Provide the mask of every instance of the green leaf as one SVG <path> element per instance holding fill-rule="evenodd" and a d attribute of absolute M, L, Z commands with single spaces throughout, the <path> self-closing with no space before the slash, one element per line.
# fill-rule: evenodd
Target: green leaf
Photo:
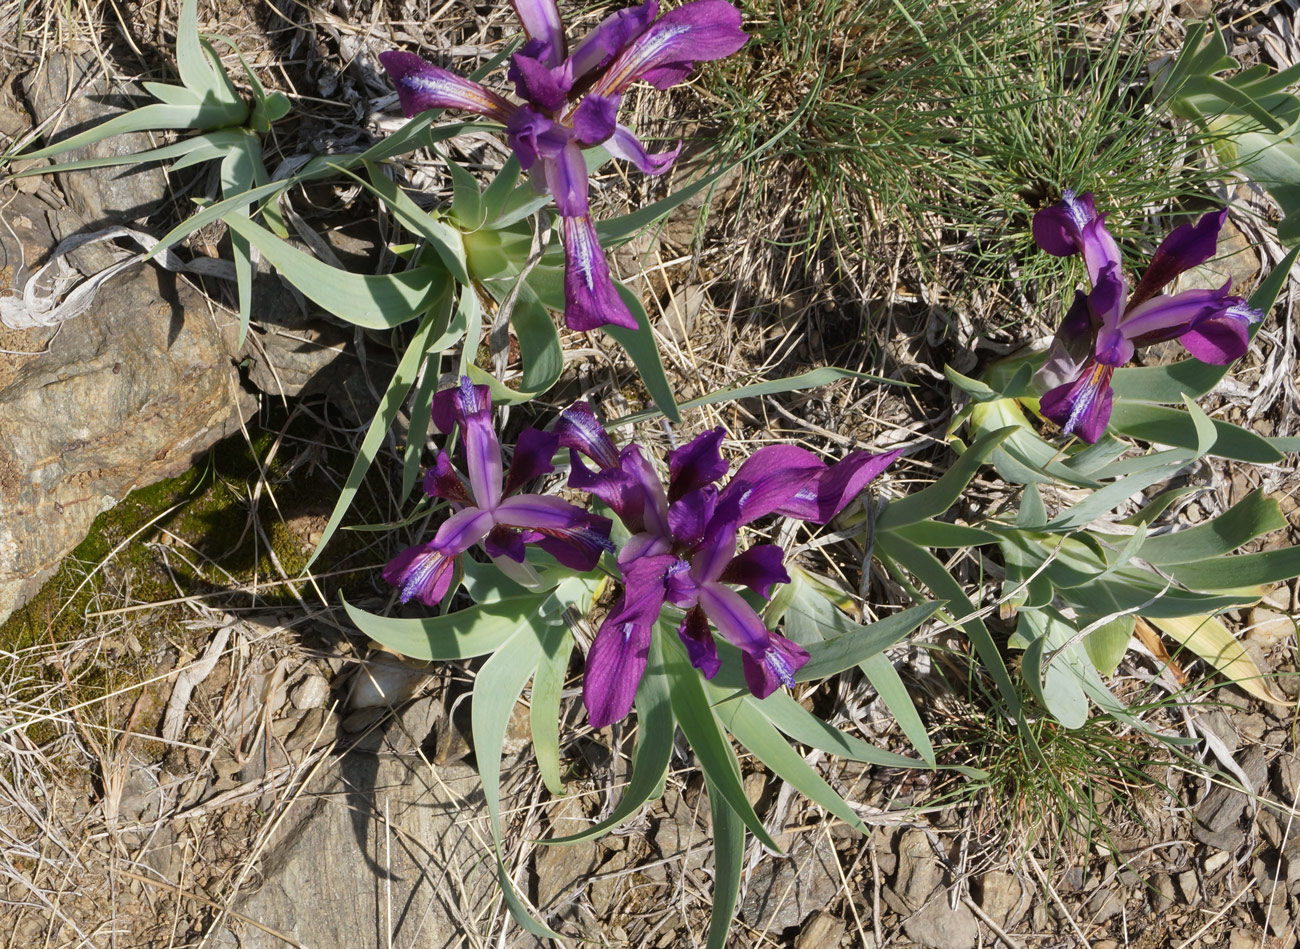
<path fill-rule="evenodd" d="M 452 215 L 459 224 L 462 230 L 469 231 L 478 230 L 485 222 L 485 210 L 477 181 L 472 174 L 457 162 L 443 157 L 443 163 L 452 179 L 453 187 Z"/>
<path fill-rule="evenodd" d="M 1286 528 L 1287 523 L 1277 502 L 1256 489 L 1219 517 L 1193 527 L 1146 538 L 1137 555 L 1146 562 L 1159 566 L 1192 562 L 1226 554 L 1263 535 Z"/>
<path fill-rule="evenodd" d="M 1022 663 L 1022 673 L 1027 685 L 1042 705 L 1067 728 L 1079 728 L 1086 724 L 1088 717 L 1088 701 L 1082 686 L 1082 675 L 1073 668 L 1079 662 L 1073 647 L 1066 645 L 1074 630 L 1067 624 L 1036 610 L 1031 610 L 1020 613 L 1020 621 L 1030 626 L 1036 634 L 1025 652 Z M 1055 658 L 1049 657 L 1048 653 L 1056 651 Z"/>
<path fill-rule="evenodd" d="M 494 404 L 519 404 L 539 397 L 553 386 L 563 372 L 564 356 L 559 335 L 549 311 L 542 305 L 528 285 L 524 284 L 519 290 L 510 319 L 517 335 L 523 364 L 523 371 L 519 389 L 511 389 L 477 366 L 469 366 L 469 374 L 476 384 L 488 384 Z"/>
<path fill-rule="evenodd" d="M 879 748 L 830 725 L 821 718 L 805 709 L 784 690 L 780 690 L 761 700 L 750 698 L 769 721 L 782 732 L 795 741 L 830 754 L 856 761 L 896 768 L 918 768 L 933 764 L 933 759 L 924 762 Z"/>
<path fill-rule="evenodd" d="M 1180 583 L 1194 590 L 1225 591 L 1273 584 L 1300 576 L 1300 547 L 1289 547 L 1283 549 L 1207 559 L 1191 563 L 1166 566 L 1165 570 Z"/>
<path fill-rule="evenodd" d="M 545 843 L 560 844 L 577 843 L 602 836 L 636 814 L 646 802 L 661 795 L 671 759 L 676 723 L 671 706 L 668 680 L 665 673 L 659 638 L 656 634 L 651 639 L 646 668 L 636 696 L 637 722 L 637 743 L 632 755 L 632 775 L 622 798 L 606 819 L 578 833 L 566 837 L 549 839 Z"/>
<path fill-rule="evenodd" d="M 518 157 L 512 153 L 493 180 L 482 193 L 482 201 L 484 216 L 489 225 L 495 225 L 502 214 L 520 176 L 521 168 Z"/>
<path fill-rule="evenodd" d="M 1136 620 L 1134 615 L 1130 614 L 1117 617 L 1090 632 L 1084 639 L 1083 643 L 1086 652 L 1095 667 L 1104 675 L 1112 675 L 1126 653 L 1133 635 Z M 1091 625 L 1085 621 L 1083 625 Z"/>
<path fill-rule="evenodd" d="M 419 367 L 425 360 L 429 343 L 438 324 L 442 307 L 436 299 L 426 313 L 411 342 L 403 354 L 386 389 L 351 467 L 342 490 L 316 548 L 304 568 L 310 568 L 337 529 L 375 459 L 392 424 L 415 381 Z M 450 295 L 450 281 L 441 289 L 444 295 Z"/>
<path fill-rule="evenodd" d="M 1111 511 L 1124 501 L 1151 486 L 1173 475 L 1190 460 L 1185 453 L 1175 453 L 1172 461 L 1149 468 L 1116 481 L 1096 491 L 1048 522 L 1044 529 L 1048 531 L 1067 531 L 1082 527 L 1101 515 Z"/>
<path fill-rule="evenodd" d="M 387 329 L 401 324 L 428 310 L 441 295 L 451 292 L 451 278 L 445 268 L 425 265 L 399 273 L 380 275 L 354 274 L 331 266 L 281 240 L 267 230 L 240 215 L 231 213 L 223 217 L 231 230 L 246 238 L 289 282 L 320 307 L 351 324 L 371 329 Z"/>
<path fill-rule="evenodd" d="M 1020 696 L 1010 676 L 998 646 L 959 582 L 953 578 L 943 564 L 928 551 L 896 536 L 877 532 L 876 551 L 886 565 L 904 568 L 921 583 L 928 587 L 937 598 L 948 601 L 948 611 L 956 610 L 958 615 L 966 618 L 960 625 L 969 638 L 986 670 L 993 680 L 1010 714 L 1019 721 L 1021 708 Z"/>
<path fill-rule="evenodd" d="M 736 909 L 742 877 L 745 846 L 743 821 L 728 804 L 722 791 L 706 771 L 704 775 L 710 808 L 714 845 L 714 889 L 706 949 L 725 949 L 730 928 Z"/>
<path fill-rule="evenodd" d="M 244 116 L 232 106 L 209 102 L 205 102 L 197 106 L 170 105 L 161 103 L 153 103 L 115 116 L 92 128 L 54 144 L 16 157 L 24 159 L 38 159 L 93 144 L 114 136 L 133 132 L 169 129 L 215 130 L 239 124 Z M 119 163 L 137 161 L 136 155 L 125 155 Z M 44 168 L 42 172 L 47 173 L 52 169 Z"/>
<path fill-rule="evenodd" d="M 176 55 L 178 71 L 183 85 L 201 99 L 218 101 L 225 89 L 214 72 L 202 45 L 197 25 L 197 0 L 182 0 L 176 31 Z"/>
<path fill-rule="evenodd" d="M 726 729 L 775 774 L 790 784 L 807 798 L 859 830 L 866 832 L 867 828 L 849 805 L 790 746 L 763 713 L 744 697 L 721 704 L 716 711 Z"/>
<path fill-rule="evenodd" d="M 894 532 L 920 546 L 931 548 L 948 548 L 955 549 L 982 545 L 996 542 L 996 536 L 982 529 L 935 520 L 926 520 L 920 522 L 904 525 L 894 528 Z"/>
<path fill-rule="evenodd" d="M 530 727 L 539 770 L 548 790 L 555 796 L 564 796 L 565 788 L 560 776 L 559 735 L 560 698 L 574 642 L 573 637 L 566 625 L 549 625 L 542 633 L 543 654 L 536 671 L 530 706 Z"/>
<path fill-rule="evenodd" d="M 929 602 L 886 617 L 870 624 L 858 626 L 856 631 L 828 638 L 821 642 L 806 644 L 811 659 L 795 673 L 795 680 L 801 682 L 817 681 L 853 667 L 880 653 L 901 641 L 942 608 L 943 603 Z M 799 609 L 801 605 L 797 603 L 791 605 L 791 611 Z"/>
<path fill-rule="evenodd" d="M 517 701 L 543 653 L 538 631 L 526 623 L 485 662 L 475 678 L 471 708 L 472 733 L 484 798 L 488 811 L 498 869 L 498 878 L 512 916 L 528 932 L 544 938 L 560 937 L 535 919 L 520 899 L 506 870 L 502 854 L 500 819 L 500 764 L 507 727 Z"/>
<path fill-rule="evenodd" d="M 1174 446 L 1196 451 L 1201 443 L 1202 438 L 1195 419 L 1185 411 L 1159 405 L 1117 400 L 1113 408 L 1110 424 L 1112 430 L 1131 437 L 1154 443 Z M 1282 460 L 1282 454 L 1265 439 L 1255 433 L 1223 421 L 1214 420 L 1212 424 L 1216 433 L 1212 454 L 1225 458 L 1259 464 L 1271 464 Z"/>
<path fill-rule="evenodd" d="M 707 697 L 701 676 L 690 664 L 673 630 L 667 629 L 661 624 L 659 628 L 664 647 L 664 656 L 673 711 L 682 730 L 699 761 L 701 769 L 723 799 L 764 846 L 779 854 L 780 849 L 757 817 L 745 795 L 736 756 Z"/>
<path fill-rule="evenodd" d="M 647 315 L 640 301 L 634 293 L 620 282 L 614 281 L 617 291 L 638 323 L 637 330 L 611 325 L 601 327 L 624 349 L 636 368 L 642 381 L 659 410 L 673 422 L 681 422 L 680 412 L 673 393 L 673 388 L 667 378 Z"/>
<path fill-rule="evenodd" d="M 393 181 L 384 174 L 381 166 L 366 161 L 365 165 L 370 181 L 358 177 L 354 178 L 378 196 L 402 226 L 425 239 L 438 255 L 447 270 L 457 282 L 463 285 L 469 283 L 464 243 L 461 233 L 449 224 L 419 207 L 412 198 Z"/>
<path fill-rule="evenodd" d="M 354 625 L 369 638 L 412 659 L 431 661 L 470 658 L 489 654 L 501 648 L 523 624 L 530 622 L 546 597 L 539 593 L 474 606 L 446 615 L 415 618 L 398 618 L 373 614 L 352 605 L 344 599 L 345 611 Z"/>
<path fill-rule="evenodd" d="M 936 482 L 924 489 L 888 504 L 876 521 L 877 531 L 883 531 L 933 518 L 945 512 L 955 503 L 991 452 L 1017 430 L 1013 425 L 980 435 Z"/>

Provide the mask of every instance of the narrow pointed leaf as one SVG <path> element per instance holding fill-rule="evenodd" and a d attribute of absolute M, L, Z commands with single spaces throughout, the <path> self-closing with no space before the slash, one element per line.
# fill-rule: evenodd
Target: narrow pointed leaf
<path fill-rule="evenodd" d="M 666 375 L 648 317 L 638 297 L 622 283 L 615 281 L 616 289 L 638 323 L 636 330 L 610 325 L 601 328 L 619 343 L 631 359 L 656 406 L 672 422 L 680 422 L 681 418 L 673 388 Z"/>
<path fill-rule="evenodd" d="M 498 651 L 540 608 L 545 595 L 531 594 L 474 606 L 450 614 L 417 618 L 397 618 L 370 613 L 344 601 L 344 608 L 351 622 L 368 637 L 412 659 L 441 661 L 477 657 Z"/>
<path fill-rule="evenodd" d="M 571 632 L 564 625 L 551 625 L 544 630 L 542 638 L 542 654 L 537 667 L 532 692 L 529 721 L 539 771 L 548 790 L 555 796 L 563 796 L 566 792 L 560 776 L 559 734 L 560 699 L 574 642 Z"/>

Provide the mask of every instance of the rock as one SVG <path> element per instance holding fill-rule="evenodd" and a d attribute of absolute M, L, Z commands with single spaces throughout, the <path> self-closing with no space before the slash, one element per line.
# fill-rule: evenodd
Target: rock
<path fill-rule="evenodd" d="M 897 873 L 893 889 L 905 905 L 912 911 L 918 910 L 942 884 L 941 870 L 926 834 L 919 829 L 911 828 L 904 832 L 899 842 Z"/>
<path fill-rule="evenodd" d="M 666 815 L 656 819 L 653 841 L 661 857 L 680 861 L 678 865 L 690 869 L 702 867 L 709 850 L 709 835 L 697 826 L 695 814 L 676 791 L 670 790 L 665 793 L 661 803 Z"/>
<path fill-rule="evenodd" d="M 833 949 L 839 942 L 846 930 L 845 922 L 824 909 L 811 918 L 803 927 L 794 941 L 794 949 Z"/>
<path fill-rule="evenodd" d="M 759 931 L 778 932 L 800 924 L 812 914 L 827 907 L 840 891 L 840 871 L 834 846 L 824 833 L 815 833 L 810 840 L 805 837 L 793 846 L 786 857 L 766 856 L 752 874 L 739 914 L 744 923 Z"/>
<path fill-rule="evenodd" d="M 964 903 L 959 903 L 956 909 L 951 909 L 944 898 L 936 898 L 904 922 L 903 929 L 906 935 L 916 943 L 934 949 L 972 949 L 977 945 L 979 930 L 976 917 Z"/>
<path fill-rule="evenodd" d="M 272 835 L 249 881 L 258 881 L 253 892 L 242 891 L 232 910 L 269 928 L 270 932 L 247 925 L 232 915 L 222 925 L 238 934 L 240 949 L 283 949 L 281 933 L 306 946 L 452 945 L 464 937 L 464 912 L 499 898 L 494 861 L 483 857 L 486 812 L 477 771 L 461 762 L 442 767 L 434 775 L 418 756 L 398 747 L 384 746 L 379 754 L 355 751 L 327 761 Z M 502 808 L 508 813 L 521 802 L 503 797 Z M 402 729 L 393 728 L 388 737 L 401 738 Z"/>
<path fill-rule="evenodd" d="M 585 880 L 599 865 L 599 846 L 594 840 L 581 843 L 570 845 L 555 845 L 539 844 L 535 852 L 534 862 L 537 882 L 538 907 L 544 911 L 557 911 L 580 895 L 585 887 Z M 551 810 L 550 821 L 553 837 L 567 836 L 589 828 L 591 824 L 576 798 L 562 798 Z"/>
<path fill-rule="evenodd" d="M 1229 936 L 1228 945 L 1228 949 L 1258 949 L 1258 940 L 1259 938 L 1257 933 L 1250 933 L 1243 930 L 1235 930 Z"/>
<path fill-rule="evenodd" d="M 990 871 L 979 877 L 979 893 L 978 902 L 981 910 L 1001 928 L 1005 929 L 1015 924 L 1023 914 L 1024 892 L 1019 880 L 1015 874 L 1002 871 Z"/>
<path fill-rule="evenodd" d="M 1288 615 L 1261 607 L 1255 607 L 1249 613 L 1249 627 L 1244 636 L 1249 641 L 1255 642 L 1265 649 L 1271 648 L 1281 642 L 1288 641 L 1296 634 L 1296 625 Z"/>
<path fill-rule="evenodd" d="M 1195 822 L 1192 828 L 1192 835 L 1198 840 L 1220 850 L 1234 852 L 1243 840 L 1243 833 L 1238 823 L 1250 802 L 1246 794 L 1227 785 L 1217 785 L 1194 810 Z M 1259 746 L 1252 746 L 1241 758 L 1240 764 L 1255 791 L 1262 791 L 1267 775 L 1267 764 L 1263 749 Z"/>
<path fill-rule="evenodd" d="M 1150 897 L 1153 914 L 1160 915 L 1165 913 L 1172 905 L 1176 895 L 1173 879 L 1168 873 L 1158 872 L 1152 875 L 1150 882 L 1154 892 Z"/>
<path fill-rule="evenodd" d="M 65 50 L 54 50 L 24 84 L 24 93 L 37 123 L 53 119 L 45 139 L 57 141 L 92 127 L 125 110 L 153 101 L 132 84 L 115 83 L 111 86 L 100 75 L 100 60 L 92 51 L 79 54 Z M 76 213 L 94 228 L 138 220 L 150 214 L 168 193 L 165 171 L 156 163 L 144 166 L 130 164 L 58 174 L 59 186 Z M 55 162 L 127 155 L 162 145 L 144 133 L 128 133 L 55 156 Z"/>
<path fill-rule="evenodd" d="M 302 710 L 308 710 L 322 707 L 329 695 L 329 683 L 324 677 L 317 675 L 309 675 L 293 688 L 290 694 L 290 700 L 295 708 Z"/>
<path fill-rule="evenodd" d="M 1091 915 L 1091 921 L 1098 924 L 1103 923 L 1121 913 L 1124 907 L 1123 899 L 1111 888 L 1097 890 L 1086 903 L 1087 910 Z"/>
<path fill-rule="evenodd" d="M 1196 904 L 1199 899 L 1199 884 L 1194 870 L 1188 870 L 1178 875 L 1177 880 L 1178 887 L 1183 897 L 1184 901 L 1190 904 Z"/>
<path fill-rule="evenodd" d="M 200 295 L 184 282 L 146 266 L 128 270 L 101 286 L 89 310 L 55 329 L 42 327 L 16 331 L 0 326 L 0 376 L 0 574 L 0 622 L 35 592 L 86 534 L 95 518 L 134 489 L 185 472 L 213 443 L 239 430 L 240 420 L 251 416 L 256 404 L 241 388 L 221 327 Z M 0 229 L 0 289 L 21 285 L 27 261 L 39 261 L 55 243 L 46 205 L 33 195 L 1 195 L 8 227 Z"/>

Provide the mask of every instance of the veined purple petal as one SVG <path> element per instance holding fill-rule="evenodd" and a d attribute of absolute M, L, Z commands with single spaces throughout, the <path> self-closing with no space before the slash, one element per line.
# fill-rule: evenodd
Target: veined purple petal
<path fill-rule="evenodd" d="M 601 626 L 587 655 L 583 687 L 583 700 L 592 728 L 600 728 L 623 719 L 630 711 L 647 662 L 652 626 L 627 622 L 620 623 L 612 622 L 612 614 Z"/>
<path fill-rule="evenodd" d="M 692 575 L 697 584 L 715 583 L 735 556 L 738 539 L 737 534 L 740 521 L 740 506 L 734 498 L 719 503 L 715 513 L 706 526 L 703 537 L 691 556 Z"/>
<path fill-rule="evenodd" d="M 755 611 L 736 591 L 715 582 L 700 585 L 698 591 L 699 604 L 722 636 L 734 645 L 752 655 L 763 655 L 771 643 L 772 635 Z"/>
<path fill-rule="evenodd" d="M 570 83 L 560 70 L 551 68 L 532 56 L 519 52 L 512 55 L 512 62 L 507 74 L 519 97 L 534 107 L 552 112 L 560 109 L 568 99 Z"/>
<path fill-rule="evenodd" d="M 449 457 L 445 451 L 440 451 L 434 465 L 426 473 L 423 485 L 425 493 L 430 497 L 445 499 L 461 505 L 473 505 L 473 500 L 465 484 L 453 468 Z"/>
<path fill-rule="evenodd" d="M 617 125 L 617 116 L 620 96 L 605 96 L 590 92 L 572 113 L 572 124 L 575 136 L 584 148 L 599 145 L 614 135 Z"/>
<path fill-rule="evenodd" d="M 565 66 L 575 87 L 589 74 L 605 67 L 634 40 L 647 30 L 658 14 L 658 0 L 650 0 L 644 4 L 618 11 L 606 18 L 576 46 Z"/>
<path fill-rule="evenodd" d="M 695 548 L 704 540 L 707 529 L 715 511 L 718 493 L 714 485 L 706 485 L 670 504 L 668 511 L 668 527 L 674 542 L 689 550 Z"/>
<path fill-rule="evenodd" d="M 809 654 L 803 647 L 773 632 L 770 646 L 760 657 L 745 653 L 741 659 L 747 684 L 752 694 L 759 698 L 766 698 L 781 686 L 792 687 L 795 683 L 794 674 L 809 660 Z"/>
<path fill-rule="evenodd" d="M 588 175 L 585 161 L 578 143 L 570 139 L 560 151 L 543 164 L 548 189 L 553 196 L 560 214 L 563 218 L 574 217 L 586 218 L 589 214 L 588 193 Z M 591 232 L 590 243 L 599 250 L 599 245 L 589 221 L 586 226 Z M 601 258 L 603 264 L 603 252 Z"/>
<path fill-rule="evenodd" d="M 730 467 L 719 448 L 726 432 L 721 426 L 699 434 L 687 444 L 671 452 L 669 456 L 669 480 L 668 499 L 670 503 L 707 485 L 715 483 L 726 474 Z"/>
<path fill-rule="evenodd" d="M 533 428 L 527 428 L 520 433 L 510 465 L 506 475 L 504 495 L 508 496 L 513 494 L 525 484 L 554 470 L 553 458 L 559 447 L 560 438 L 556 433 L 543 431 Z"/>
<path fill-rule="evenodd" d="M 548 166 L 562 154 L 572 138 L 572 132 L 529 106 L 519 107 L 506 126 L 507 140 L 513 152 L 519 158 L 522 169 L 531 169 L 540 160 L 546 160 L 546 183 L 548 190 L 553 190 L 555 186 Z M 582 175 L 581 196 L 585 207 L 586 183 L 585 162 L 581 170 Z"/>
<path fill-rule="evenodd" d="M 398 94 L 404 115 L 410 117 L 428 109 L 449 108 L 486 116 L 504 123 L 508 123 L 518 108 L 501 96 L 472 81 L 429 63 L 412 53 L 394 50 L 379 54 L 380 63 L 387 72 Z"/>
<path fill-rule="evenodd" d="M 1041 249 L 1054 256 L 1067 257 L 1080 252 L 1083 228 L 1097 217 L 1092 194 L 1076 195 L 1072 189 L 1065 189 L 1061 202 L 1039 210 L 1035 215 L 1032 224 L 1033 239 Z"/>
<path fill-rule="evenodd" d="M 557 66 L 565 56 L 567 49 L 563 25 L 555 0 L 510 0 L 526 36 L 537 45 L 533 48 L 546 50 L 545 58 L 541 60 L 545 66 Z"/>
<path fill-rule="evenodd" d="M 903 448 L 878 454 L 862 451 L 851 453 L 821 472 L 811 487 L 811 497 L 806 490 L 774 512 L 781 515 L 799 518 L 812 523 L 821 524 L 827 523 L 858 497 L 865 489 L 867 485 L 903 454 Z"/>
<path fill-rule="evenodd" d="M 649 153 L 643 144 L 630 129 L 622 125 L 617 125 L 612 136 L 603 143 L 607 151 L 614 157 L 631 162 L 643 173 L 652 176 L 661 174 L 669 169 L 682 150 L 683 142 L 679 141 L 676 147 L 669 151 L 654 153 Z"/>
<path fill-rule="evenodd" d="M 476 504 L 485 510 L 492 510 L 500 503 L 502 495 L 503 469 L 500 445 L 491 418 L 491 405 L 487 386 L 475 386 L 467 376 L 462 378 L 459 387 L 452 391 L 456 418 L 460 425 L 464 440 L 465 462 L 471 490 Z"/>
<path fill-rule="evenodd" d="M 716 644 L 711 633 L 708 620 L 702 609 L 697 606 L 688 611 L 678 630 L 679 637 L 686 648 L 691 665 L 698 670 L 707 679 L 712 679 L 719 669 L 721 664 L 718 656 Z"/>
<path fill-rule="evenodd" d="M 593 87 L 594 91 L 605 95 L 622 93 L 632 82 L 643 79 L 660 89 L 665 89 L 686 78 L 695 62 L 719 59 L 735 53 L 747 42 L 748 36 L 741 29 L 742 18 L 738 10 L 723 0 L 695 0 L 666 13 L 632 42 L 597 79 Z"/>
<path fill-rule="evenodd" d="M 1238 300 L 1229 295 L 1231 279 L 1217 289 L 1192 289 L 1172 295 L 1159 295 L 1132 309 L 1124 316 L 1121 325 L 1124 335 L 1139 346 L 1177 338 L 1195 327 L 1202 321 L 1224 311 Z"/>
<path fill-rule="evenodd" d="M 1117 244 L 1105 225 L 1106 214 L 1098 216 L 1083 227 L 1080 236 L 1080 246 L 1091 281 L 1096 285 L 1100 274 L 1112 267 L 1117 277 L 1121 274 L 1121 257 Z"/>
<path fill-rule="evenodd" d="M 718 579 L 723 583 L 745 585 L 766 599 L 770 598 L 772 588 L 778 583 L 790 583 L 790 577 L 784 566 L 785 551 L 777 544 L 760 544 L 752 547 L 735 557 L 726 566 Z"/>
<path fill-rule="evenodd" d="M 1204 362 L 1225 366 L 1244 355 L 1249 347 L 1251 325 L 1263 319 L 1261 312 L 1240 301 L 1221 313 L 1203 320 L 1179 338 L 1179 342 L 1196 358 Z"/>
<path fill-rule="evenodd" d="M 623 574 L 624 594 L 620 602 L 610 614 L 610 619 L 619 623 L 653 624 L 658 618 L 666 598 L 668 586 L 672 576 L 684 572 L 679 565 L 683 562 L 672 553 L 642 555 L 633 561 L 620 564 Z"/>
<path fill-rule="evenodd" d="M 583 463 L 575 450 L 571 449 L 570 454 L 571 471 L 567 484 L 570 488 L 588 493 L 598 498 L 613 510 L 631 533 L 638 535 L 644 528 L 645 493 L 639 482 L 620 467 L 600 470 L 593 472 Z"/>
<path fill-rule="evenodd" d="M 405 604 L 415 597 L 428 606 L 436 606 L 447 595 L 455 574 L 455 554 L 449 555 L 432 541 L 405 550 L 385 566 L 382 575 L 386 581 L 399 588 L 399 600 Z"/>
<path fill-rule="evenodd" d="M 604 326 L 613 325 L 631 329 L 638 329 L 638 323 L 614 286 L 606 259 L 589 215 L 562 217 L 562 228 L 566 257 L 564 284 L 565 292 L 565 323 L 568 328 L 577 331 L 588 331 Z"/>
<path fill-rule="evenodd" d="M 1173 230 L 1161 243 L 1131 297 L 1128 306 L 1132 310 L 1153 297 L 1165 286 L 1180 274 L 1204 263 L 1216 255 L 1219 234 L 1229 210 L 1225 209 L 1205 214 L 1194 224 L 1183 224 Z"/>
<path fill-rule="evenodd" d="M 1076 377 L 1082 364 L 1092 352 L 1097 325 L 1095 325 L 1087 294 L 1077 289 L 1074 301 L 1058 329 L 1043 365 L 1035 375 L 1035 381 L 1040 389 L 1054 387 Z"/>
<path fill-rule="evenodd" d="M 1040 410 L 1043 415 L 1059 425 L 1065 434 L 1077 434 L 1084 442 L 1095 443 L 1104 432 L 1111 414 L 1113 397 L 1110 382 L 1114 367 L 1094 362 L 1088 364 L 1077 380 L 1055 388 L 1043 395 L 1040 402 Z"/>
<path fill-rule="evenodd" d="M 559 446 L 576 450 L 594 461 L 602 470 L 618 467 L 620 462 L 618 450 L 608 433 L 595 415 L 589 403 L 582 401 L 565 410 L 552 430 L 559 438 Z"/>
<path fill-rule="evenodd" d="M 720 494 L 720 504 L 732 500 L 740 506 L 740 524 L 746 524 L 776 511 L 807 488 L 826 467 L 825 463 L 811 452 L 797 446 L 777 444 L 763 447 L 755 452 L 741 465 Z"/>

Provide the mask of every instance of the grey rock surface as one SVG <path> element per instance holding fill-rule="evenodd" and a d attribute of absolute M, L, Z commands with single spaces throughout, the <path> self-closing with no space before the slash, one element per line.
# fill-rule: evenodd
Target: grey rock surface
<path fill-rule="evenodd" d="M 754 871 L 744 895 L 739 915 L 746 924 L 760 931 L 778 932 L 801 924 L 811 915 L 827 907 L 841 891 L 841 871 L 837 864 L 837 855 L 831 842 L 824 833 L 802 839 L 783 857 L 766 856 Z"/>
<path fill-rule="evenodd" d="M 977 944 L 979 937 L 978 923 L 973 913 L 965 904 L 960 903 L 952 910 L 942 895 L 933 900 L 903 923 L 904 933 L 917 944 L 935 949 L 973 949 Z"/>
<path fill-rule="evenodd" d="M 31 595 L 87 533 L 95 517 L 121 500 L 131 490 L 183 472 L 216 441 L 235 432 L 256 406 L 242 390 L 230 355 L 228 317 L 216 313 L 186 282 L 148 267 L 133 268 L 103 285 L 89 311 L 55 328 L 40 327 L 21 331 L 0 328 L 0 456 L 0 622 Z M 71 211 L 53 209 L 36 195 L 3 196 L 7 228 L 0 229 L 0 291 L 8 291 L 53 245 L 54 218 L 67 225 Z"/>
<path fill-rule="evenodd" d="M 356 750 L 326 762 L 271 838 L 255 877 L 261 885 L 236 902 L 235 912 L 313 949 L 398 945 L 450 946 L 460 944 L 468 933 L 484 934 L 490 922 L 487 911 L 498 894 L 494 866 L 484 847 L 489 834 L 478 773 L 466 762 L 427 765 L 413 746 L 423 739 L 422 720 L 408 723 L 404 713 L 401 724 L 389 722 L 375 752 Z M 240 949 L 283 949 L 283 939 L 231 917 L 222 928 L 237 935 Z"/>
<path fill-rule="evenodd" d="M 100 61 L 91 50 L 80 53 L 57 49 L 24 82 L 24 93 L 37 123 L 52 120 L 44 142 L 56 142 L 88 129 L 117 114 L 154 100 L 132 85 L 104 81 Z M 159 164 L 131 164 L 88 172 L 59 173 L 59 186 L 80 218 L 95 227 L 139 220 L 156 208 L 166 195 L 167 178 Z M 157 147 L 164 143 L 145 133 L 127 133 L 54 156 L 55 162 L 122 156 Z"/>

